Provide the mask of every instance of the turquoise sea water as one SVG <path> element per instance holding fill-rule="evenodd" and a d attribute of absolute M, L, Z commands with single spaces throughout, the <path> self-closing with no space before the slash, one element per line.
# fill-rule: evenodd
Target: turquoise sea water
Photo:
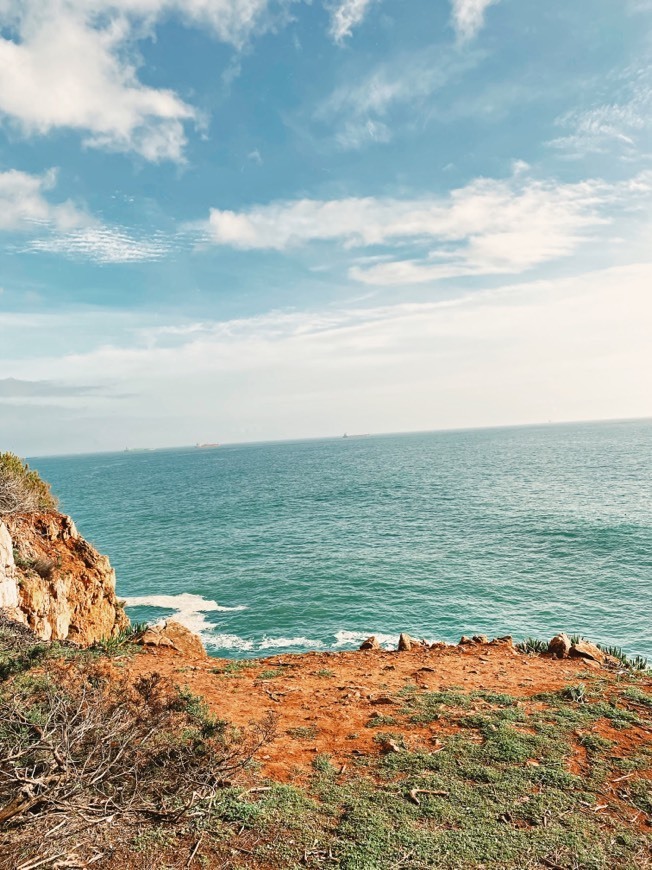
<path fill-rule="evenodd" d="M 549 637 L 561 629 L 652 657 L 652 420 L 467 431 L 228 446 L 212 450 L 187 449 L 35 459 L 31 462 L 51 483 L 82 533 L 111 558 L 117 573 L 119 594 L 128 599 L 131 618 L 153 620 L 175 613 L 192 628 L 199 630 L 214 655 L 263 655 L 285 650 L 352 647 L 373 632 L 390 645 L 402 630 L 420 637 L 456 641 L 462 633 Z"/>

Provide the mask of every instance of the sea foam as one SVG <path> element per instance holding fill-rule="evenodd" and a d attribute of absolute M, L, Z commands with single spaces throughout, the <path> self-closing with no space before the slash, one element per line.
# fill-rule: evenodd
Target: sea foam
<path fill-rule="evenodd" d="M 220 605 L 216 602 L 191 593 L 183 593 L 176 595 L 158 595 L 127 597 L 124 604 L 128 607 L 139 607 L 144 606 L 164 610 L 173 611 L 171 617 L 201 637 L 205 643 L 213 643 L 212 632 L 214 627 L 208 621 L 204 614 L 211 612 L 220 612 L 239 611 L 247 609 L 244 605 L 231 607 Z"/>

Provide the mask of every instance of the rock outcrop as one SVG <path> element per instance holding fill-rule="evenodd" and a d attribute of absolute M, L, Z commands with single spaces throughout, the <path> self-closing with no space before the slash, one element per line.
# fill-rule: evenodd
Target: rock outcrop
<path fill-rule="evenodd" d="M 136 639 L 136 643 L 146 647 L 155 648 L 170 649 L 190 658 L 206 658 L 207 654 L 199 637 L 180 623 L 174 620 L 169 620 L 163 624 L 150 626 Z"/>
<path fill-rule="evenodd" d="M 44 640 L 68 640 L 86 646 L 100 640 L 110 638 L 129 625 L 129 621 L 115 594 L 115 574 L 108 560 L 80 536 L 72 520 L 63 514 L 52 513 L 6 515 L 0 522 L 0 606 L 12 616 L 30 627 L 38 637 Z"/>
<path fill-rule="evenodd" d="M 17 617 L 18 599 L 18 588 L 13 551 L 12 540 L 8 530 L 4 524 L 0 523 L 0 609 L 8 610 L 12 616 Z"/>

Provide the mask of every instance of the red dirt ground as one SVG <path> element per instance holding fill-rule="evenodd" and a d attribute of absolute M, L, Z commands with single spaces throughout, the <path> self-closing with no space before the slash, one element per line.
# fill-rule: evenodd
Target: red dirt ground
<path fill-rule="evenodd" d="M 391 716 L 405 705 L 397 693 L 409 684 L 427 692 L 455 688 L 465 692 L 481 690 L 512 695 L 528 710 L 541 705 L 532 696 L 582 682 L 588 685 L 598 683 L 607 696 L 619 680 L 619 673 L 582 660 L 557 660 L 550 657 L 520 654 L 509 643 L 486 643 L 431 649 L 419 647 L 408 651 L 357 651 L 332 653 L 320 652 L 255 659 L 236 673 L 228 673 L 234 663 L 220 659 L 181 656 L 173 650 L 157 648 L 136 656 L 125 666 L 134 677 L 157 672 L 204 698 L 213 714 L 242 727 L 272 711 L 278 718 L 277 735 L 258 758 L 264 775 L 281 782 L 302 780 L 317 753 L 329 753 L 334 764 L 344 765 L 353 754 L 379 751 L 373 739 L 380 731 L 401 731 L 400 725 L 377 728 L 365 727 L 373 715 Z M 652 745 L 652 735 L 646 728 L 634 727 L 619 731 L 601 723 L 594 732 L 615 741 L 614 755 L 627 755 L 644 745 Z M 409 739 L 433 745 L 457 727 L 448 719 L 409 729 Z M 573 764 L 580 772 L 584 759 L 579 746 Z M 310 735 L 295 729 L 313 729 Z M 652 681 L 645 681 L 649 692 Z"/>

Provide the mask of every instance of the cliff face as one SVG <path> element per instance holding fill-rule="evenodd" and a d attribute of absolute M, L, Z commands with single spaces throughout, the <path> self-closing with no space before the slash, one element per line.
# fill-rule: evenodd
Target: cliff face
<path fill-rule="evenodd" d="M 28 625 L 43 640 L 70 640 L 83 646 L 113 636 L 130 623 L 115 594 L 115 574 L 108 560 L 80 536 L 70 517 L 56 513 L 11 515 L 0 520 L 0 607 L 7 609 L 11 615 Z"/>

